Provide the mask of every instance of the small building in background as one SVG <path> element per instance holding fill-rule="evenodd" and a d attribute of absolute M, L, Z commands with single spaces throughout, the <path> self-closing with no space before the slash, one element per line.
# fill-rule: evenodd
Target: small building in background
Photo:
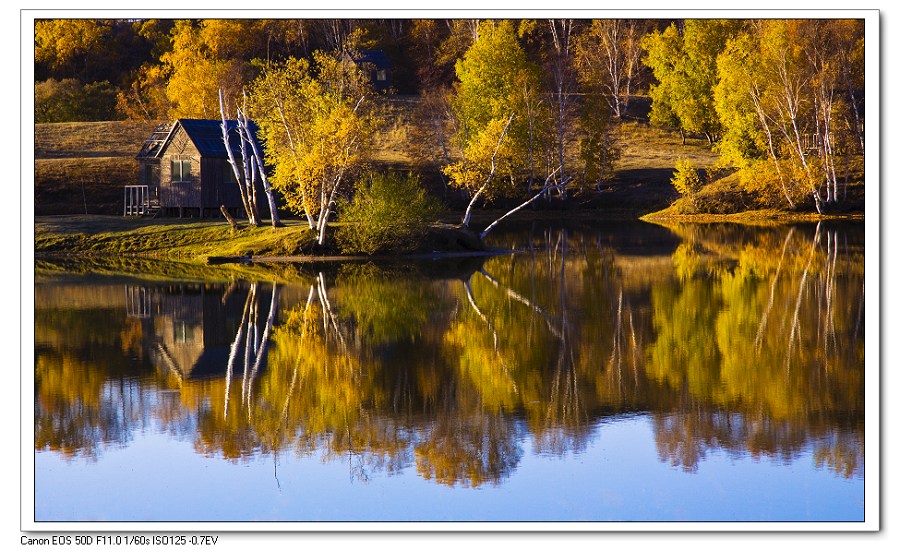
<path fill-rule="evenodd" d="M 391 76 L 392 66 L 389 57 L 381 50 L 365 50 L 360 52 L 354 60 L 362 69 L 368 73 L 370 81 L 376 92 L 388 92 L 392 85 Z"/>
<path fill-rule="evenodd" d="M 139 164 L 139 184 L 125 187 L 124 215 L 160 214 L 164 216 L 195 217 L 218 216 L 222 205 L 235 217 L 245 216 L 239 189 L 222 139 L 221 120 L 191 119 L 179 119 L 172 123 L 158 126 L 149 137 L 136 157 Z M 240 163 L 240 139 L 236 130 L 237 122 L 229 119 L 229 137 L 237 162 Z"/>

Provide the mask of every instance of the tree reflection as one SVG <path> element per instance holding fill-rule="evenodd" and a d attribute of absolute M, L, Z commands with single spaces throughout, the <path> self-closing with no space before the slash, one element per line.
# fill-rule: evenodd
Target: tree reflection
<path fill-rule="evenodd" d="M 818 466 L 850 478 L 864 473 L 864 400 L 863 246 L 839 225 L 787 227 L 673 226 L 678 242 L 651 255 L 611 244 L 611 238 L 575 228 L 535 230 L 508 245 L 519 252 L 447 269 L 405 265 L 345 265 L 308 269 L 293 282 L 165 283 L 97 290 L 36 286 L 35 447 L 71 456 L 96 456 L 103 445 L 126 444 L 137 430 L 157 428 L 193 442 L 197 452 L 240 462 L 260 455 L 314 454 L 327 461 L 344 461 L 355 480 L 414 469 L 421 476 L 452 487 L 497 484 L 514 472 L 526 452 L 559 455 L 582 450 L 602 427 L 601 420 L 624 413 L 646 412 L 654 422 L 659 459 L 685 471 L 696 471 L 711 452 L 774 457 L 785 462 L 810 452 Z"/>
<path fill-rule="evenodd" d="M 741 415 L 741 422 L 728 422 L 729 433 L 725 447 L 788 459 L 814 437 L 817 456 L 828 456 L 829 430 L 851 428 L 856 444 L 844 447 L 861 450 L 863 426 L 864 362 L 861 329 L 855 322 L 862 316 L 862 263 L 847 246 L 842 252 L 837 244 L 847 237 L 838 229 L 819 225 L 801 233 L 793 228 L 756 233 L 757 239 L 744 241 L 740 247 L 727 248 L 713 232 L 683 227 L 706 256 L 706 264 L 677 287 L 662 288 L 654 291 L 654 318 L 658 328 L 656 341 L 650 346 L 648 371 L 654 378 L 688 394 L 704 407 L 729 410 Z M 658 420 L 660 452 L 673 462 L 695 468 L 696 445 L 703 445 L 704 438 L 688 433 L 687 426 L 714 428 L 708 416 L 682 407 L 678 422 L 685 429 L 673 429 L 673 419 Z M 858 459 L 821 461 L 843 475 L 852 475 Z M 735 425 L 747 430 L 736 434 L 731 431 Z"/>
<path fill-rule="evenodd" d="M 417 472 L 426 479 L 433 479 L 439 483 L 450 486 L 460 485 L 470 487 L 477 487 L 485 483 L 496 485 L 503 479 L 508 477 L 518 464 L 523 452 L 518 442 L 521 435 L 513 419 L 501 412 L 496 414 L 459 411 L 463 414 L 440 416 L 422 441 L 415 446 Z"/>

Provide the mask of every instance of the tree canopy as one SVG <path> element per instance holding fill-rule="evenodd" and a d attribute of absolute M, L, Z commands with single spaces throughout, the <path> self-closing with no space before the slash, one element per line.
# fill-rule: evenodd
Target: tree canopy
<path fill-rule="evenodd" d="M 273 187 L 282 194 L 289 209 L 305 216 L 311 229 L 315 230 L 319 244 L 324 243 L 326 224 L 343 187 L 351 182 L 365 166 L 371 151 L 373 137 L 379 121 L 366 99 L 372 93 L 365 75 L 346 52 L 327 53 L 318 51 L 313 54 L 313 64 L 304 59 L 290 58 L 283 62 L 266 65 L 260 77 L 250 84 L 250 116 L 259 125 L 268 164 L 274 167 L 271 179 Z"/>

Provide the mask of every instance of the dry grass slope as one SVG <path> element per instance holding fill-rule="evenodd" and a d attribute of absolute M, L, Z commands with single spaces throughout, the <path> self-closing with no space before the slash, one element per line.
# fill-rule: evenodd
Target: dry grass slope
<path fill-rule="evenodd" d="M 122 186 L 136 183 L 138 166 L 135 157 L 154 124 L 130 121 L 111 122 L 35 124 L 35 164 L 34 169 L 35 201 L 35 215 L 68 214 L 119 214 L 122 207 Z"/>

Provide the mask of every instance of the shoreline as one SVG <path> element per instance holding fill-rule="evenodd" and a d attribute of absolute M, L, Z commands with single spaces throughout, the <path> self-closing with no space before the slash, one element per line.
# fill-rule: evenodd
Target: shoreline
<path fill-rule="evenodd" d="M 864 221 L 866 216 L 862 213 L 828 214 L 806 213 L 793 213 L 773 211 L 751 211 L 729 214 L 666 214 L 654 213 L 639 217 L 639 221 L 654 222 L 668 221 L 694 223 L 743 223 L 750 224 L 764 222 L 789 223 L 799 223 L 823 221 Z"/>
<path fill-rule="evenodd" d="M 432 249 L 398 253 L 366 254 L 342 254 L 331 247 L 321 250 L 283 249 L 264 245 L 264 240 L 273 236 L 271 227 L 244 228 L 233 234 L 224 221 L 206 219 L 170 220 L 158 224 L 142 219 L 131 220 L 118 216 L 43 216 L 35 218 L 34 259 L 123 258 L 175 261 L 211 265 L 227 263 L 233 264 L 292 263 L 433 260 L 457 258 L 488 257 L 513 252 L 487 246 L 482 250 L 455 245 L 448 241 L 434 242 Z M 727 214 L 666 214 L 664 210 L 643 215 L 618 211 L 607 212 L 578 208 L 569 210 L 543 210 L 522 212 L 506 223 L 513 225 L 537 221 L 574 223 L 637 221 L 654 224 L 710 224 L 721 223 L 755 225 L 806 223 L 825 221 L 863 222 L 865 213 L 822 214 L 761 210 Z M 192 243 L 194 231 L 211 231 L 221 237 L 221 247 L 210 241 L 201 249 Z M 171 235 L 167 247 L 149 244 L 148 227 L 152 229 L 153 238 L 162 234 Z M 479 211 L 473 218 L 474 226 L 493 220 L 496 211 Z M 305 232 L 297 225 L 278 230 L 285 239 L 294 232 L 298 241 Z M 447 224 L 437 224 L 435 233 L 447 231 Z M 452 231 L 460 234 L 473 232 L 457 228 Z M 242 244 L 233 247 L 234 242 L 242 239 Z"/>

